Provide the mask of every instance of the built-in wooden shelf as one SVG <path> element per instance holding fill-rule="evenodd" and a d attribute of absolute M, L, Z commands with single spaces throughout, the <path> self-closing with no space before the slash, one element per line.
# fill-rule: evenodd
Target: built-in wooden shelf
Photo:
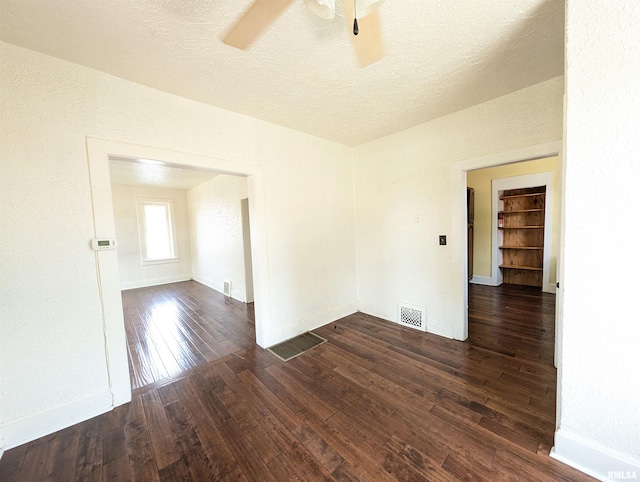
<path fill-rule="evenodd" d="M 535 225 L 533 226 L 523 226 L 503 227 L 499 227 L 499 229 L 537 229 L 544 228 L 544 226 L 539 225 Z"/>
<path fill-rule="evenodd" d="M 503 211 L 504 214 L 523 213 L 530 212 L 543 212 L 546 210 L 544 209 L 525 209 L 521 210 L 517 210 L 507 211 Z"/>
<path fill-rule="evenodd" d="M 544 234 L 545 222 L 544 218 L 546 197 L 545 188 L 539 187 L 517 189 L 504 191 L 500 197 L 502 208 L 499 214 L 499 219 L 504 224 L 499 229 L 499 248 L 501 253 L 500 268 L 505 283 L 542 287 L 543 275 Z"/>
<path fill-rule="evenodd" d="M 545 196 L 545 193 L 530 193 L 528 194 L 524 194 L 510 195 L 502 196 L 499 198 L 500 200 L 516 198 L 530 197 L 537 196 Z"/>
<path fill-rule="evenodd" d="M 529 266 L 518 266 L 500 265 L 499 268 L 506 269 L 514 269 L 532 271 L 543 271 L 543 267 Z"/>

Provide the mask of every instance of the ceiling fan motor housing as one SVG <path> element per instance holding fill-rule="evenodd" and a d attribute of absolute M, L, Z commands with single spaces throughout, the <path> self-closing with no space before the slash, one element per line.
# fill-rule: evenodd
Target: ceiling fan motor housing
<path fill-rule="evenodd" d="M 312 12 L 319 17 L 325 19 L 332 19 L 335 15 L 335 0 L 304 0 L 305 6 Z M 385 0 L 354 0 L 354 17 L 363 18 L 365 17 L 377 9 Z"/>
<path fill-rule="evenodd" d="M 334 18 L 335 14 L 335 0 L 303 0 L 306 8 L 319 17 L 325 19 L 330 19 Z"/>

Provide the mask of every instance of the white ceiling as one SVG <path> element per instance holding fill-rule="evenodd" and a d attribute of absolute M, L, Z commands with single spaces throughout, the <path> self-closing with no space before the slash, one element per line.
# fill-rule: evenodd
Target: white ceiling
<path fill-rule="evenodd" d="M 214 171 L 193 169 L 172 166 L 158 161 L 116 158 L 110 158 L 110 175 L 112 184 L 130 186 L 137 186 L 172 189 L 188 190 L 215 177 L 218 173 Z"/>
<path fill-rule="evenodd" d="M 0 40 L 62 58 L 158 89 L 326 138 L 351 147 L 563 74 L 564 64 L 564 0 L 387 0 L 379 11 L 386 56 L 380 61 L 363 69 L 358 68 L 339 0 L 335 20 L 323 20 L 308 13 L 301 0 L 296 0 L 247 52 L 224 45 L 220 40 L 252 1 L 249 0 L 0 0 Z"/>

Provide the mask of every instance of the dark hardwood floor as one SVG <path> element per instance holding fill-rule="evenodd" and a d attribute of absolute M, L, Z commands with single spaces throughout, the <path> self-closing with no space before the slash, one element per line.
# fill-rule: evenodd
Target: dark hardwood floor
<path fill-rule="evenodd" d="M 401 327 L 364 314 L 354 314 L 315 331 L 329 341 L 286 363 L 253 344 L 207 363 L 204 349 L 199 350 L 205 361 L 170 378 L 160 379 L 134 391 L 132 402 L 103 415 L 6 452 L 0 463 L 0 481 L 84 480 L 203 481 L 214 480 L 277 481 L 293 480 L 418 481 L 478 480 L 580 481 L 593 479 L 547 456 L 553 442 L 556 372 L 551 363 L 553 352 L 553 297 L 528 288 L 470 286 L 470 334 L 468 342 L 459 342 Z M 197 297 L 181 293 L 195 312 L 217 319 L 216 310 L 227 307 L 221 294 L 209 307 L 197 307 Z M 233 332 L 234 314 L 223 325 Z M 244 321 L 247 313 L 232 307 L 239 319 Z"/>
<path fill-rule="evenodd" d="M 126 290 L 122 292 L 122 297 L 128 348 L 131 384 L 134 389 L 174 376 L 208 362 L 217 360 L 255 344 L 255 333 L 253 304 L 246 304 L 224 296 L 214 290 L 194 281 L 189 281 L 145 288 Z"/>

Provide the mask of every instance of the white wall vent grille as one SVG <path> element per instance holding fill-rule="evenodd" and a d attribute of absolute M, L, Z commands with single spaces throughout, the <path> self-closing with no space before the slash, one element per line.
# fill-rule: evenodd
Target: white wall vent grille
<path fill-rule="evenodd" d="M 224 281 L 223 290 L 224 295 L 230 297 L 231 295 L 231 281 Z"/>
<path fill-rule="evenodd" d="M 426 311 L 424 308 L 412 305 L 402 303 L 398 305 L 398 323 L 402 325 L 423 331 L 426 331 Z"/>

